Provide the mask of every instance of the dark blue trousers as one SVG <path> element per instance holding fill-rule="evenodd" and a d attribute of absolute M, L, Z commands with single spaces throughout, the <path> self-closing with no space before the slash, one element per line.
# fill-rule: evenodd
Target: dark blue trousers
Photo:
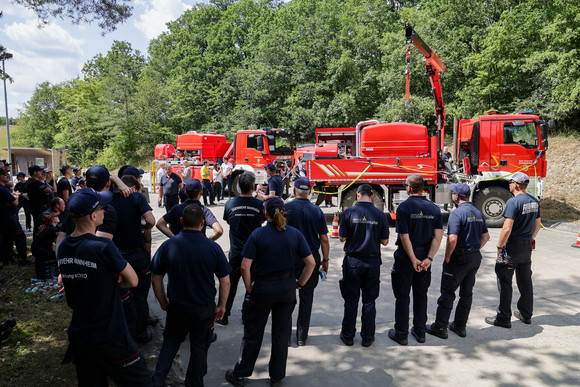
<path fill-rule="evenodd" d="M 207 372 L 207 354 L 213 332 L 212 329 L 215 317 L 215 303 L 210 305 L 193 308 L 177 308 L 170 305 L 167 311 L 166 326 L 164 332 L 164 339 L 156 366 L 153 380 L 155 386 L 165 386 L 165 380 L 171 368 L 174 359 L 179 349 L 181 344 L 189 333 L 190 347 L 190 358 L 186 374 L 185 385 L 188 386 L 204 387 L 203 379 Z"/>
<path fill-rule="evenodd" d="M 133 268 L 138 276 L 139 282 L 136 288 L 130 288 L 133 295 L 133 301 L 136 313 L 135 318 L 135 327 L 137 340 L 147 335 L 147 325 L 149 314 L 149 310 L 147 298 L 151 284 L 151 273 L 149 270 L 149 266 L 150 260 L 148 252 L 144 248 L 138 248 L 128 252 L 121 251 L 122 255 Z"/>
<path fill-rule="evenodd" d="M 249 301 L 244 302 L 242 313 L 244 325 L 244 334 L 241 346 L 240 357 L 233 370 L 235 377 L 247 377 L 252 374 L 262 343 L 265 327 L 271 311 L 272 317 L 272 347 L 269 365 L 269 375 L 272 380 L 282 380 L 286 374 L 286 366 L 288 351 L 288 344 L 292 313 L 296 302 L 296 282 L 293 275 L 285 279 L 270 281 L 257 279 L 254 283 L 254 287 Z"/>
<path fill-rule="evenodd" d="M 356 320 L 358 308 L 358 303 L 362 292 L 361 337 L 364 340 L 370 340 L 374 338 L 376 313 L 375 302 L 379 295 L 380 283 L 380 258 L 370 258 L 368 262 L 346 255 L 343 261 L 343 277 L 339 283 L 341 293 L 344 300 L 344 315 L 342 323 L 342 334 L 346 339 L 351 339 L 355 336 L 356 330 Z"/>
<path fill-rule="evenodd" d="M 230 289 L 228 297 L 226 304 L 226 310 L 224 314 L 227 317 L 231 315 L 231 311 L 235 297 L 237 293 L 237 289 L 241 276 L 241 272 L 240 270 L 243 257 L 241 256 L 232 256 L 230 252 L 229 261 L 231 269 L 230 275 Z"/>
<path fill-rule="evenodd" d="M 461 328 L 465 328 L 471 308 L 473 295 L 472 291 L 475 284 L 476 274 L 480 266 L 482 257 L 479 251 L 468 253 L 465 254 L 465 263 L 455 263 L 452 256 L 450 263 L 443 263 L 443 270 L 441 282 L 441 295 L 437 301 L 438 305 L 435 322 L 435 326 L 443 328 L 447 328 L 455 297 L 455 292 L 459 287 L 459 300 L 456 309 L 454 322 L 457 327 Z"/>
<path fill-rule="evenodd" d="M 532 317 L 533 309 L 533 286 L 532 281 L 531 258 L 532 248 L 531 241 L 508 241 L 506 247 L 507 259 L 508 263 L 496 263 L 495 270 L 497 277 L 498 288 L 500 293 L 500 303 L 497 309 L 497 320 L 504 321 L 509 321 L 511 318 L 511 304 L 513 291 L 512 284 L 513 275 L 516 274 L 516 282 L 520 293 L 520 297 L 517 303 L 517 307 L 524 318 L 529 319 Z"/>
<path fill-rule="evenodd" d="M 303 287 L 298 291 L 299 297 L 299 301 L 298 314 L 296 326 L 296 334 L 297 340 L 304 341 L 308 338 L 309 329 L 314 297 L 314 289 L 317 287 L 319 279 L 319 270 L 316 268 L 320 267 L 320 256 L 318 251 L 313 251 L 312 253 L 315 260 L 315 268 L 312 273 L 311 276 Z M 299 279 L 305 266 L 303 261 L 301 260 L 296 262 L 294 271 L 297 279 Z"/>
<path fill-rule="evenodd" d="M 407 337 L 409 328 L 409 312 L 410 294 L 411 288 L 413 291 L 413 326 L 420 335 L 426 332 L 428 292 L 431 280 L 431 272 L 430 268 L 426 271 L 416 272 L 413 267 L 404 249 L 400 248 L 395 251 L 394 256 L 395 262 L 392 269 L 391 274 L 393 292 L 396 300 L 395 305 L 395 326 L 396 334 L 401 337 Z M 422 260 L 426 258 L 428 252 L 425 250 L 418 250 L 414 252 L 418 259 Z"/>

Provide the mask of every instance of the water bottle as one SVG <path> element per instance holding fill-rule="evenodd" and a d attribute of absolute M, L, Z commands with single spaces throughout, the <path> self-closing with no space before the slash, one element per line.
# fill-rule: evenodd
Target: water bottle
<path fill-rule="evenodd" d="M 319 270 L 320 274 L 321 281 L 326 281 L 327 279 L 327 275 L 325 271 L 322 268 Z"/>

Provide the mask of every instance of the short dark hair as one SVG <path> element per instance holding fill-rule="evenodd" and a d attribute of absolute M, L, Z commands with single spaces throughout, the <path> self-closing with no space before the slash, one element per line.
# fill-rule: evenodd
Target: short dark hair
<path fill-rule="evenodd" d="M 59 197 L 55 197 L 51 200 L 50 204 L 50 208 L 53 209 L 55 209 L 55 205 L 56 207 L 60 202 L 60 200 L 63 200 Z"/>
<path fill-rule="evenodd" d="M 129 188 L 134 187 L 138 190 L 139 188 L 140 190 L 140 185 L 136 177 L 132 175 L 126 175 L 121 178 L 121 181 L 126 184 Z"/>
<path fill-rule="evenodd" d="M 411 174 L 407 177 L 406 184 L 411 187 L 413 193 L 417 194 L 422 192 L 424 188 L 424 180 L 422 176 L 418 174 Z"/>
<path fill-rule="evenodd" d="M 245 171 L 239 176 L 238 180 L 240 189 L 243 194 L 246 194 L 252 191 L 255 183 L 255 174 L 249 171 Z"/>
<path fill-rule="evenodd" d="M 204 219 L 203 209 L 197 204 L 189 204 L 184 210 L 182 215 L 183 227 L 194 228 L 199 227 Z"/>
<path fill-rule="evenodd" d="M 60 167 L 60 169 L 61 175 L 65 175 L 65 174 L 67 170 L 73 168 L 70 165 L 66 164 L 65 164 Z"/>

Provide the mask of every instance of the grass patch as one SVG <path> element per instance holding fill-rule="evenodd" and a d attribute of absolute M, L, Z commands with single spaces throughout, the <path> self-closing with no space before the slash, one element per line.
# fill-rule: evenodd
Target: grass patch
<path fill-rule="evenodd" d="M 71 311 L 67 306 L 65 298 L 52 301 L 47 300 L 50 296 L 56 294 L 56 290 L 51 290 L 45 295 L 38 293 L 25 294 L 25 289 L 30 286 L 30 280 L 35 274 L 33 266 L 21 267 L 11 265 L 3 268 L 1 275 L 6 279 L 0 287 L 0 303 L 2 307 L 0 317 L 2 321 L 14 316 L 18 322 L 11 336 L 0 344 L 0 380 L 2 385 L 62 385 L 69 386 L 77 384 L 75 367 L 71 364 L 61 366 L 61 361 L 68 345 L 68 340 L 66 331 L 71 318 Z"/>

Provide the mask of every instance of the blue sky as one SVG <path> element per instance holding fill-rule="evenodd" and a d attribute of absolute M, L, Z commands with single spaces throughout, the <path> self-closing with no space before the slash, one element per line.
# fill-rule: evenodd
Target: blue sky
<path fill-rule="evenodd" d="M 146 55 L 149 41 L 167 29 L 164 24 L 179 17 L 186 9 L 190 8 L 196 3 L 205 3 L 209 1 L 195 0 L 133 0 L 133 15 L 115 31 L 102 36 L 101 31 L 96 24 L 73 25 L 69 20 L 49 19 L 50 23 L 41 28 L 34 13 L 23 7 L 8 0 L 0 0 L 0 9 L 5 13 L 0 22 L 0 42 L 14 57 L 6 62 L 6 71 L 15 81 L 11 84 L 7 82 L 9 116 L 16 117 L 23 104 L 30 99 L 36 85 L 45 81 L 57 83 L 78 77 L 84 64 L 98 53 L 106 53 L 110 48 L 114 40 L 128 41 L 135 49 Z M 0 98 L 1 116 L 4 116 L 4 99 Z"/>

